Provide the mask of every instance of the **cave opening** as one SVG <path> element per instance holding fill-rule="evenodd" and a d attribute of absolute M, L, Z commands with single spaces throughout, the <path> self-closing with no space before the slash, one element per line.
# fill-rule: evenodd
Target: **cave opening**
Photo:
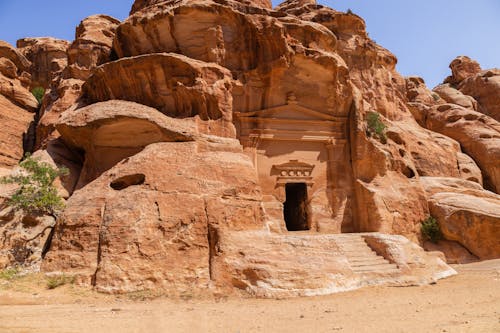
<path fill-rule="evenodd" d="M 284 204 L 284 215 L 287 231 L 296 231 L 309 230 L 310 228 L 308 221 L 308 206 L 307 187 L 305 183 L 289 183 L 285 185 L 286 196 L 286 200 Z"/>

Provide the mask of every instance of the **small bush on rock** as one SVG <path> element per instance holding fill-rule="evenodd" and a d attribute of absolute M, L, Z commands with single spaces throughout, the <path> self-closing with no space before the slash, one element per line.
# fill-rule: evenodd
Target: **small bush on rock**
<path fill-rule="evenodd" d="M 40 103 L 41 105 L 45 93 L 45 89 L 42 87 L 36 87 L 31 91 L 33 95 L 37 100 L 40 106 Z"/>
<path fill-rule="evenodd" d="M 434 217 L 430 216 L 422 222 L 421 229 L 422 235 L 423 235 L 425 239 L 429 240 L 434 243 L 436 243 L 443 238 L 438 221 L 437 221 Z"/>
<path fill-rule="evenodd" d="M 1 178 L 0 183 L 9 184 L 14 184 L 18 185 L 17 190 L 12 194 L 8 200 L 10 205 L 27 213 L 38 213 L 55 215 L 64 208 L 64 201 L 58 194 L 56 189 L 53 184 L 54 180 L 59 176 L 65 175 L 69 172 L 66 168 L 58 169 L 53 167 L 49 164 L 38 160 L 27 154 L 24 160 L 19 164 L 23 171 L 13 175 Z"/>
<path fill-rule="evenodd" d="M 378 112 L 370 111 L 367 115 L 368 134 L 377 138 L 383 143 L 387 143 L 386 130 L 387 126 L 382 122 L 380 118 L 380 114 Z"/>

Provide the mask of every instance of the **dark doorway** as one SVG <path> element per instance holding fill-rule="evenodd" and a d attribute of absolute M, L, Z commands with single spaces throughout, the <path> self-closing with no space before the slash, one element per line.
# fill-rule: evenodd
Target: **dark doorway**
<path fill-rule="evenodd" d="M 286 200 L 284 204 L 284 217 L 286 225 L 288 231 L 292 231 L 309 230 L 308 218 L 307 209 L 307 187 L 305 183 L 290 183 L 286 185 Z"/>

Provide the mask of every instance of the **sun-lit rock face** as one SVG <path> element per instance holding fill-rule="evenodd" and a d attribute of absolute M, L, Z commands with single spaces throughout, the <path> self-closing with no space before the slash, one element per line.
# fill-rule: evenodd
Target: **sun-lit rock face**
<path fill-rule="evenodd" d="M 132 101 L 153 107 L 169 117 L 176 118 L 191 118 L 196 117 L 204 121 L 211 122 L 211 128 L 206 132 L 216 135 L 234 137 L 235 131 L 232 121 L 232 97 L 231 92 L 232 84 L 230 72 L 226 69 L 214 64 L 197 61 L 181 55 L 172 53 L 168 54 L 155 54 L 125 58 L 104 65 L 96 69 L 84 86 L 85 97 L 89 103 L 114 99 L 119 99 Z"/>
<path fill-rule="evenodd" d="M 343 13 L 308 0 L 289 0 L 272 9 L 269 1 L 199 0 L 135 0 L 130 17 L 122 22 L 101 14 L 84 19 L 77 28 L 75 42 L 65 44 L 64 64 L 44 76 L 51 86 L 44 99 L 37 128 L 38 146 L 46 148 L 41 153 L 55 163 L 70 168 L 70 175 L 60 183 L 70 198 L 56 225 L 52 246 L 41 266 L 45 271 L 75 274 L 79 280 L 107 293 L 155 289 L 179 292 L 208 289 L 226 293 L 243 291 L 262 298 L 326 294 L 375 283 L 409 284 L 428 283 L 455 273 L 439 257 L 426 253 L 414 243 L 423 244 L 420 222 L 432 215 L 440 222 L 446 239 L 436 246 L 452 262 L 498 257 L 498 166 L 497 70 L 483 71 L 475 61 L 461 56 L 451 63 L 452 76 L 431 92 L 420 77 L 403 78 L 396 70 L 397 58 L 368 37 L 364 20 L 353 12 Z M 9 102 L 29 109 L 29 96 L 17 93 L 31 84 L 31 75 L 42 76 L 17 49 L 0 45 L 0 77 L 22 88 L 1 91 Z"/>
<path fill-rule="evenodd" d="M 30 93 L 29 88 L 31 81 L 31 76 L 29 73 L 31 64 L 21 52 L 6 42 L 0 41 L 0 148 L 0 169 L 13 167 L 21 160 L 24 154 L 24 150 L 30 145 L 33 138 L 33 132 L 32 123 L 34 119 L 34 111 L 38 108 L 38 103 L 34 96 Z"/>

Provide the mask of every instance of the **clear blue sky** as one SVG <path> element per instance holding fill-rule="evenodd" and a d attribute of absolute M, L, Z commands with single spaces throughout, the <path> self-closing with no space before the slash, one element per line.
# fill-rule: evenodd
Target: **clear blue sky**
<path fill-rule="evenodd" d="M 500 67 L 500 0 L 419 0 L 415 1 L 401 0 L 319 0 L 323 4 L 344 11 L 349 8 L 366 20 L 369 34 L 378 43 L 393 52 L 399 59 L 398 70 L 404 75 L 416 75 L 424 77 L 428 85 L 432 87 L 442 81 L 449 73 L 448 65 L 455 56 L 467 55 L 479 61 L 484 68 Z M 103 13 L 123 20 L 127 15 L 134 0 L 50 0 L 46 1 L 24 0 L 0 0 L 0 38 L 14 44 L 18 38 L 32 36 L 52 36 L 70 40 L 74 39 L 74 29 L 82 19 L 92 14 Z"/>

